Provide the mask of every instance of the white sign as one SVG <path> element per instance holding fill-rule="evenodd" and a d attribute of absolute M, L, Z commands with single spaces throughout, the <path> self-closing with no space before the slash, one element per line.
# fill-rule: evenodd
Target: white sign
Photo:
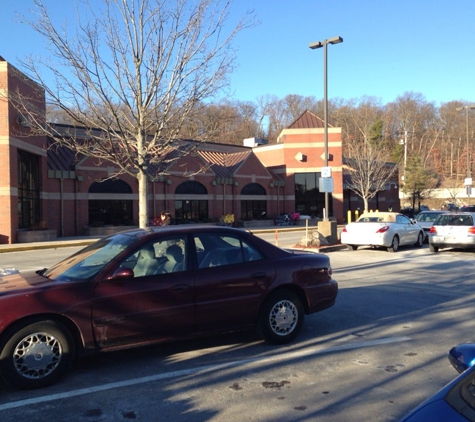
<path fill-rule="evenodd" d="M 471 186 L 472 184 L 472 178 L 465 178 L 465 180 L 464 185 L 467 186 Z"/>
<path fill-rule="evenodd" d="M 322 167 L 321 172 L 322 177 L 325 178 L 331 178 L 332 176 L 332 174 L 331 167 Z"/>
<path fill-rule="evenodd" d="M 323 177 L 319 179 L 319 191 L 322 192 L 333 192 L 334 188 L 333 178 L 329 177 L 323 178 Z"/>

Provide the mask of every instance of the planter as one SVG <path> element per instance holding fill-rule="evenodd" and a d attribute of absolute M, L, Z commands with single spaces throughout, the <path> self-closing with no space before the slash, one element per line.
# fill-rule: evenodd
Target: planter
<path fill-rule="evenodd" d="M 88 236 L 97 237 L 101 237 L 111 235 L 122 231 L 129 230 L 135 228 L 137 228 L 137 226 L 105 226 L 101 227 L 85 227 L 85 235 Z"/>
<path fill-rule="evenodd" d="M 44 241 L 57 240 L 57 230 L 35 230 L 33 231 L 17 231 L 18 237 L 17 242 L 20 243 L 45 242 Z"/>

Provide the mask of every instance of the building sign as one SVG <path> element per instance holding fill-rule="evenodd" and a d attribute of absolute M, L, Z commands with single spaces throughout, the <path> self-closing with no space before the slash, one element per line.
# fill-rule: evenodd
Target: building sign
<path fill-rule="evenodd" d="M 324 178 L 331 178 L 332 176 L 332 174 L 331 167 L 322 167 L 321 172 L 321 176 Z"/>

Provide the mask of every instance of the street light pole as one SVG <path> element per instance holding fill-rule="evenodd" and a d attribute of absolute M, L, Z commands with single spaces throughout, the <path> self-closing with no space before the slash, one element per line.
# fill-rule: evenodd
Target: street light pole
<path fill-rule="evenodd" d="M 343 38 L 339 36 L 331 38 L 309 44 L 309 48 L 313 49 L 317 49 L 323 47 L 324 51 L 324 143 L 325 167 L 328 167 L 328 155 L 329 157 L 328 148 L 328 110 L 327 81 L 328 81 L 327 74 L 327 44 L 337 44 L 343 42 Z M 325 192 L 325 205 L 324 220 L 328 220 L 329 210 L 329 197 L 328 192 Z"/>
<path fill-rule="evenodd" d="M 406 175 L 407 159 L 407 131 L 405 131 L 404 139 L 401 139 L 399 143 L 400 145 L 404 145 L 404 162 L 403 175 L 400 179 L 404 181 L 405 184 Z"/>
<path fill-rule="evenodd" d="M 469 145 L 469 119 L 468 121 L 469 114 L 468 114 L 470 109 L 475 109 L 475 105 L 467 105 L 460 107 L 456 108 L 457 111 L 460 111 L 465 110 L 466 118 L 466 135 L 467 157 L 467 181 L 466 188 L 468 199 L 468 204 L 466 205 L 470 205 L 470 201 L 471 181 L 469 185 L 468 182 L 470 178 L 471 180 L 470 158 Z"/>

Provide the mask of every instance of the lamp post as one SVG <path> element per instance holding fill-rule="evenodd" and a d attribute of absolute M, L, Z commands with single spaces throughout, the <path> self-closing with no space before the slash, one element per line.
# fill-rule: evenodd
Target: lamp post
<path fill-rule="evenodd" d="M 327 44 L 337 44 L 343 42 L 343 38 L 339 36 L 338 36 L 309 44 L 309 48 L 313 49 L 317 49 L 323 47 L 324 51 L 324 141 L 325 167 L 328 167 L 328 109 L 327 86 Z M 324 220 L 328 220 L 329 210 L 329 197 L 328 192 L 325 192 L 325 207 Z"/>
<path fill-rule="evenodd" d="M 468 199 L 468 206 L 470 203 L 470 196 L 471 186 L 472 184 L 470 180 L 471 178 L 470 160 L 469 145 L 469 135 L 468 114 L 470 109 L 475 109 L 475 105 L 467 105 L 460 107 L 456 108 L 457 111 L 460 111 L 465 110 L 466 118 L 466 133 L 467 155 L 467 172 L 466 187 Z"/>
<path fill-rule="evenodd" d="M 407 165 L 407 131 L 405 131 L 404 139 L 401 139 L 399 143 L 400 145 L 404 145 L 404 163 L 403 176 L 401 177 L 401 181 L 402 180 L 405 182 L 406 169 Z"/>

